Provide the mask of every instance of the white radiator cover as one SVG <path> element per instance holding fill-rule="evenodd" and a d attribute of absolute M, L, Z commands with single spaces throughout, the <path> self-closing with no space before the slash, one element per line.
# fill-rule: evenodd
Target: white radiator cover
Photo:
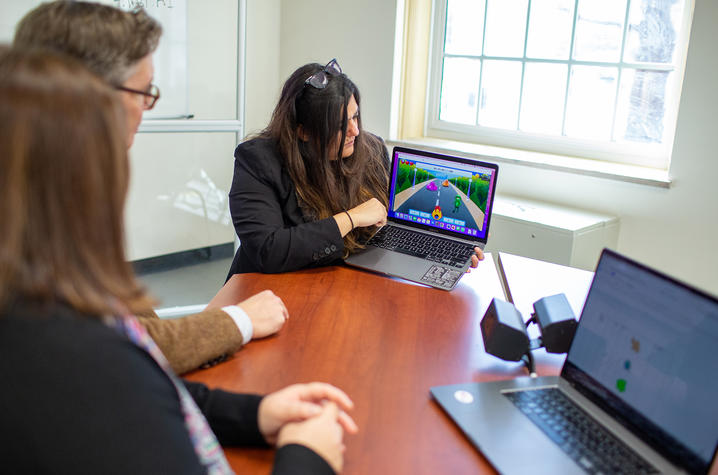
<path fill-rule="evenodd" d="M 601 250 L 605 247 L 616 249 L 618 239 L 619 221 L 618 217 L 553 204 L 534 201 L 508 195 L 497 195 L 493 206 L 488 243 L 485 250 L 495 253 L 499 251 L 593 271 L 597 263 Z"/>

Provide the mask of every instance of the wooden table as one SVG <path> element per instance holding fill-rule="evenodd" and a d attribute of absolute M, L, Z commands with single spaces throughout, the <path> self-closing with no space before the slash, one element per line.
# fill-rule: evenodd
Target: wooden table
<path fill-rule="evenodd" d="M 490 255 L 475 270 L 466 275 L 453 291 L 447 292 L 342 266 L 271 275 L 261 274 L 236 274 L 209 304 L 214 307 L 236 302 L 265 289 L 271 289 L 283 299 L 291 316 L 278 335 L 251 343 L 228 361 L 212 368 L 190 374 L 188 378 L 215 387 L 242 392 L 267 393 L 297 382 L 324 381 L 342 388 L 354 400 L 356 407 L 352 414 L 360 429 L 359 435 L 346 435 L 345 474 L 395 474 L 492 473 L 493 469 L 430 397 L 429 388 L 436 385 L 512 378 L 527 374 L 521 364 L 502 361 L 484 352 L 479 323 L 493 297 L 504 299 L 503 288 Z M 237 473 L 268 473 L 273 457 L 272 450 L 229 448 L 224 451 Z M 538 374 L 557 374 L 564 358 L 540 353 L 537 357 Z"/>

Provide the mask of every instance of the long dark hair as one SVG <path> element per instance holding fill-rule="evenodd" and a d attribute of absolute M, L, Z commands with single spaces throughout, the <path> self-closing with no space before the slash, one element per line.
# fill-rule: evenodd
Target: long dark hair
<path fill-rule="evenodd" d="M 277 140 L 286 166 L 296 188 L 299 203 L 306 217 L 312 220 L 324 219 L 342 211 L 350 209 L 374 197 L 387 206 L 388 168 L 385 146 L 379 137 L 363 132 L 360 114 L 358 118 L 359 135 L 355 138 L 353 155 L 341 159 L 348 123 L 347 108 L 352 96 L 360 107 L 361 100 L 358 88 L 345 74 L 329 75 L 326 87 L 319 89 L 305 83 L 306 79 L 325 68 L 319 63 L 310 63 L 298 68 L 284 84 L 280 99 L 274 111 L 269 126 L 258 135 Z M 361 243 L 373 230 L 369 228 L 357 228 L 344 237 L 345 256 L 361 247 Z M 337 152 L 336 141 L 340 135 Z"/>
<path fill-rule="evenodd" d="M 147 311 L 152 303 L 136 280 L 124 252 L 124 219 L 123 210 L 129 179 L 129 167 L 126 148 L 124 111 L 115 91 L 75 61 L 50 54 L 8 50 L 0 54 L 0 202 L 0 308 L 19 299 L 48 304 L 62 302 L 82 312 L 97 316 L 117 313 Z"/>

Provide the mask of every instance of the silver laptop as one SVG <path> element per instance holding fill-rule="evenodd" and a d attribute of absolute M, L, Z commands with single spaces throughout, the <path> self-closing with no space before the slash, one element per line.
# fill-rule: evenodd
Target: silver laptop
<path fill-rule="evenodd" d="M 505 474 L 576 473 L 707 473 L 715 456 L 718 440 L 718 299 L 608 250 L 603 251 L 570 349 L 559 377 L 522 378 L 500 382 L 460 384 L 430 388 L 433 397 L 498 471 Z"/>
<path fill-rule="evenodd" d="M 484 248 L 488 235 L 498 170 L 498 165 L 469 159 L 395 146 L 392 156 L 387 225 L 380 229 L 368 242 L 365 249 L 345 260 L 347 264 L 447 290 L 453 289 L 470 264 L 470 258 L 474 247 Z"/>

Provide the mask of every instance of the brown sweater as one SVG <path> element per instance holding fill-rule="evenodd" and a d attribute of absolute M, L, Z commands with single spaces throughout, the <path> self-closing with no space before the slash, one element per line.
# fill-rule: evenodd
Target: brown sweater
<path fill-rule="evenodd" d="M 219 309 L 204 310 L 200 313 L 172 319 L 161 319 L 152 311 L 138 315 L 139 321 L 143 324 L 166 357 L 176 373 L 181 374 L 205 365 L 212 365 L 222 361 L 233 354 L 241 348 L 243 339 L 238 327 L 227 313 Z"/>

